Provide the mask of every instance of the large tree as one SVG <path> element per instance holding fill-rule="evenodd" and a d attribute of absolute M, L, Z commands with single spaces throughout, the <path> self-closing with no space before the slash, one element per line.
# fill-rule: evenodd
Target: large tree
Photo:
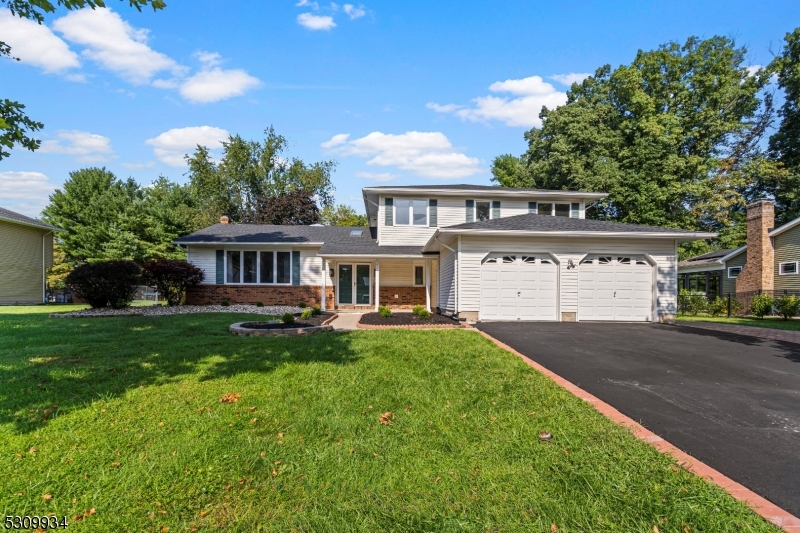
<path fill-rule="evenodd" d="M 746 51 L 727 38 L 719 37 L 703 40 L 693 37 L 684 44 L 669 43 L 651 51 L 639 51 L 631 64 L 612 69 L 609 65 L 599 68 L 595 74 L 569 90 L 567 104 L 552 110 L 543 107 L 541 114 L 543 125 L 527 132 L 528 150 L 521 158 L 506 155 L 496 158 L 493 165 L 494 179 L 502 185 L 609 192 L 608 198 L 594 205 L 588 214 L 596 218 L 680 228 L 701 228 L 708 221 L 710 208 L 719 203 L 727 190 L 729 173 L 720 173 L 720 162 L 731 158 L 735 148 L 750 150 L 754 143 L 750 132 L 765 120 L 759 95 L 769 78 L 763 70 L 753 76 L 745 63 Z M 740 170 L 744 162 L 737 161 L 736 168 Z"/>
<path fill-rule="evenodd" d="M 333 202 L 333 188 L 331 174 L 336 165 L 332 160 L 308 164 L 297 158 L 289 158 L 286 154 L 288 143 L 285 137 L 278 135 L 271 126 L 265 133 L 264 141 L 248 141 L 237 135 L 231 135 L 223 145 L 223 157 L 218 163 L 214 162 L 207 147 L 198 146 L 193 154 L 186 157 L 189 167 L 190 186 L 200 208 L 196 225 L 201 227 L 216 223 L 223 212 L 234 222 L 240 222 L 253 215 L 259 204 L 259 198 L 278 197 L 299 189 L 309 192 L 319 209 Z"/>
<path fill-rule="evenodd" d="M 320 213 L 320 223 L 332 226 L 368 226 L 368 221 L 367 216 L 358 214 L 352 207 L 342 204 L 325 206 Z"/>
<path fill-rule="evenodd" d="M 32 151 L 38 149 L 41 143 L 31 135 L 45 127 L 42 123 L 31 119 L 24 113 L 25 106 L 18 102 L 0 98 L 0 160 L 10 156 L 9 150 L 13 148 L 15 144 Z M 40 24 L 44 23 L 44 15 L 55 11 L 58 6 L 62 6 L 69 10 L 88 8 L 106 7 L 103 0 L 0 0 L 0 4 L 5 4 L 13 15 L 27 19 L 34 20 Z M 163 9 L 166 5 L 163 0 L 128 0 L 130 5 L 138 10 L 145 6 L 149 5 L 155 10 Z M 12 47 L 2 40 L 4 36 L 0 35 L 0 59 L 5 58 L 14 59 Z"/>
<path fill-rule="evenodd" d="M 778 113 L 781 121 L 776 131 L 769 140 L 769 154 L 773 160 L 783 166 L 784 172 L 766 183 L 766 190 L 775 198 L 778 222 L 782 224 L 800 216 L 800 27 L 785 36 L 783 49 L 770 66 L 777 76 L 777 84 L 784 92 L 785 100 Z"/>
<path fill-rule="evenodd" d="M 320 212 L 315 200 L 313 193 L 304 189 L 295 189 L 273 196 L 257 196 L 251 209 L 244 214 L 241 222 L 255 224 L 290 225 L 308 225 L 320 223 Z"/>

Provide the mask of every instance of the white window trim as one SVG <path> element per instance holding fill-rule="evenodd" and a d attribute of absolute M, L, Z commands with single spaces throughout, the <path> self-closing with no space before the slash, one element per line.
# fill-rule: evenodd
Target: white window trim
<path fill-rule="evenodd" d="M 730 278 L 734 279 L 738 277 L 741 273 L 744 267 L 740 266 L 731 266 L 733 267 L 728 267 L 727 272 L 727 277 Z M 733 269 L 739 269 L 739 272 L 734 276 L 731 275 L 731 270 Z"/>
<path fill-rule="evenodd" d="M 418 198 L 393 197 L 393 226 L 425 227 L 429 227 L 430 213 L 430 199 Z M 426 202 L 426 216 L 424 224 L 413 224 L 413 201 L 422 201 Z M 397 200 L 407 200 L 410 202 L 409 209 L 409 224 L 401 224 L 397 222 L 397 215 L 398 211 L 397 204 Z"/>
<path fill-rule="evenodd" d="M 293 250 L 261 250 L 230 248 L 224 248 L 223 274 L 224 284 L 234 286 L 288 286 L 292 285 L 294 268 L 292 263 L 293 259 L 292 254 Z M 240 256 L 239 261 L 240 269 L 240 273 L 243 279 L 244 252 L 256 252 L 256 272 L 257 282 L 228 282 L 228 252 L 239 252 Z M 277 280 L 277 252 L 288 252 L 290 260 L 289 282 L 285 283 L 270 282 L 268 283 L 261 282 L 261 254 L 265 252 L 271 252 L 273 259 L 273 280 Z"/>
<path fill-rule="evenodd" d="M 796 261 L 788 261 L 790 262 L 785 262 L 779 263 L 779 275 L 798 275 L 798 270 L 800 270 L 800 268 L 798 268 L 798 262 Z M 783 266 L 789 264 L 794 264 L 795 266 L 795 271 L 793 272 L 783 272 Z"/>
<path fill-rule="evenodd" d="M 473 199 L 473 221 L 478 223 L 477 214 L 477 202 L 489 202 L 489 220 L 494 219 L 493 214 L 493 200 L 481 199 Z M 502 209 L 502 202 L 501 204 L 501 211 Z M 538 205 L 537 208 L 538 210 Z"/>
<path fill-rule="evenodd" d="M 412 264 L 412 286 L 417 287 L 422 287 L 426 286 L 426 273 L 424 264 Z M 417 267 L 422 268 L 422 283 L 417 285 L 416 280 L 415 272 Z"/>

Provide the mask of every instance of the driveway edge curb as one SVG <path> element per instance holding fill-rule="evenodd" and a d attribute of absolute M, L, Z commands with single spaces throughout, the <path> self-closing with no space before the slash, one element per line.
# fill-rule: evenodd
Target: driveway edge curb
<path fill-rule="evenodd" d="M 475 328 L 470 327 L 499 347 L 519 357 L 529 366 L 545 375 L 573 395 L 587 402 L 602 414 L 617 424 L 629 429 L 635 437 L 651 445 L 663 454 L 668 454 L 675 458 L 680 466 L 692 473 L 711 482 L 723 489 L 736 499 L 745 503 L 755 512 L 771 523 L 790 533 L 800 533 L 800 519 L 688 454 L 625 415 L 612 406 L 579 387 L 488 334 Z"/>

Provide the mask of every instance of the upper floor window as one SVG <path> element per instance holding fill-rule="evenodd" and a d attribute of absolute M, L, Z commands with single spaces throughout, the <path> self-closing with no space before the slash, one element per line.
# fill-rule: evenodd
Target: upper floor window
<path fill-rule="evenodd" d="M 500 218 L 501 201 L 479 200 L 466 200 L 466 222 L 475 222 L 486 221 L 492 219 Z"/>
<path fill-rule="evenodd" d="M 395 218 L 394 221 L 396 225 L 405 225 L 428 226 L 428 200 L 422 199 L 407 199 L 395 198 L 394 203 Z"/>
<path fill-rule="evenodd" d="M 731 278 L 736 278 L 740 274 L 742 270 L 742 266 L 737 266 L 735 267 L 729 267 L 728 270 L 728 277 Z"/>
<path fill-rule="evenodd" d="M 779 272 L 781 275 L 794 274 L 798 273 L 798 262 L 785 262 L 779 264 Z"/>

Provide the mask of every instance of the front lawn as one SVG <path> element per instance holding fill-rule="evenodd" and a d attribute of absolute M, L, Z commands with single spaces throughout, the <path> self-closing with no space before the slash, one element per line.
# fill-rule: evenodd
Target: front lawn
<path fill-rule="evenodd" d="M 718 488 L 682 470 L 670 460 L 473 331 L 365 331 L 290 338 L 235 337 L 226 331 L 230 323 L 249 319 L 248 315 L 216 314 L 90 319 L 48 319 L 44 305 L 27 314 L 0 314 L 0 507 L 6 515 L 66 515 L 72 531 L 404 531 L 513 531 L 764 532 L 776 529 Z M 549 430 L 555 439 L 540 443 L 539 430 Z"/>
<path fill-rule="evenodd" d="M 676 321 L 697 322 L 695 321 L 706 322 L 710 322 L 727 324 L 760 327 L 785 330 L 791 330 L 800 331 L 800 320 L 796 319 L 791 319 L 786 321 L 781 317 L 765 317 L 761 319 L 749 317 L 733 317 L 729 318 L 725 317 L 713 317 L 705 315 L 692 316 L 690 315 L 679 315 Z"/>

